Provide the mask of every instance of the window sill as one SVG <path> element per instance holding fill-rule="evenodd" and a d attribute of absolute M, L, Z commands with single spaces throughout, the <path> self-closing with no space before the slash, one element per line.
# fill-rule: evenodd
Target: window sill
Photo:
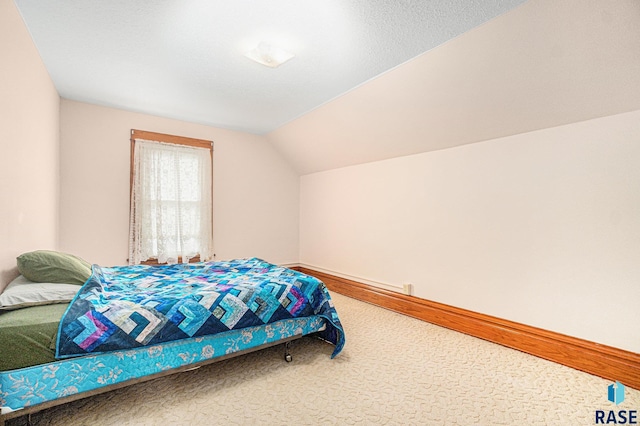
<path fill-rule="evenodd" d="M 150 259 L 145 261 L 143 261 L 139 264 L 146 265 L 154 266 L 161 265 L 167 265 L 167 263 L 159 263 L 157 259 L 153 258 Z M 201 256 L 197 255 L 196 256 L 190 259 L 188 263 L 196 263 L 201 262 L 200 257 Z M 182 263 L 182 258 L 178 256 L 178 262 L 176 263 Z"/>

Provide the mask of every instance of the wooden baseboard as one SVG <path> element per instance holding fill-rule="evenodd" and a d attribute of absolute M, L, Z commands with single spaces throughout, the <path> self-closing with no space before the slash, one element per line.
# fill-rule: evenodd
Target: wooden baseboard
<path fill-rule="evenodd" d="M 295 267 L 294 269 L 322 280 L 330 290 L 363 301 L 400 313 L 531 354 L 570 367 L 611 380 L 616 380 L 632 388 L 640 390 L 640 354 L 631 352 L 546 330 L 482 314 L 427 300 L 390 291 L 303 267 Z"/>

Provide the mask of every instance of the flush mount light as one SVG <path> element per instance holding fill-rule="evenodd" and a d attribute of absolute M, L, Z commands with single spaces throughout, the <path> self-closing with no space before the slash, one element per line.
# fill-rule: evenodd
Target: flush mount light
<path fill-rule="evenodd" d="M 294 57 L 295 55 L 282 49 L 273 46 L 265 42 L 261 42 L 258 46 L 245 54 L 244 56 L 270 68 L 275 68 Z"/>

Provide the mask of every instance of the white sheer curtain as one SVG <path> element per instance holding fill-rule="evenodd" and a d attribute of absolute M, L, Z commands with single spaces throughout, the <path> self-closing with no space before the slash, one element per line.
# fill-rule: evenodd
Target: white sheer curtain
<path fill-rule="evenodd" d="M 136 140 L 134 146 L 134 158 L 131 203 L 129 263 L 134 264 L 156 257 L 159 263 L 177 263 L 179 256 L 184 264 L 199 254 L 202 261 L 210 260 L 212 253 L 212 213 L 211 154 L 209 149 L 151 141 Z"/>

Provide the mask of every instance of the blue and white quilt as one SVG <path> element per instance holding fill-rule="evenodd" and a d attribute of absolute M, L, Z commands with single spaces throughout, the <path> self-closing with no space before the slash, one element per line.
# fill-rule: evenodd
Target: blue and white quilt
<path fill-rule="evenodd" d="M 183 339 L 208 335 L 262 325 L 286 319 L 319 316 L 327 319 L 327 327 L 319 336 L 336 345 L 332 358 L 341 351 L 345 341 L 342 326 L 325 285 L 316 278 L 254 258 L 230 261 L 153 266 L 142 265 L 110 267 L 93 266 L 93 273 L 71 303 L 59 325 L 56 356 L 60 359 L 82 355 L 129 349 Z"/>

